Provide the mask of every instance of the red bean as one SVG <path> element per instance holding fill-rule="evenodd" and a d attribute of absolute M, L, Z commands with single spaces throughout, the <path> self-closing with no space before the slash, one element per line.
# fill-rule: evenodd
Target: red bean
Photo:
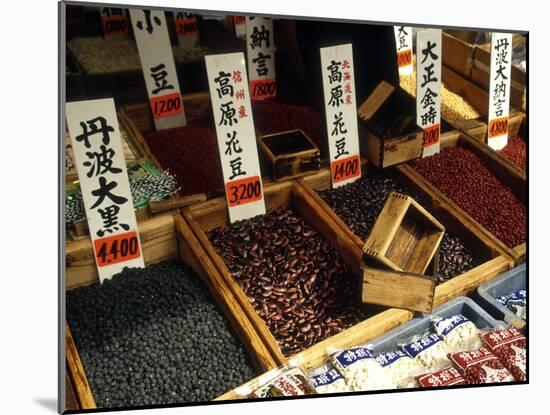
<path fill-rule="evenodd" d="M 458 146 L 443 149 L 439 154 L 427 158 L 414 161 L 411 166 L 430 182 L 505 244 L 512 248 L 517 246 L 526 241 L 526 207 L 515 195 L 510 187 L 501 182 L 474 152 L 462 147 Z"/>
<path fill-rule="evenodd" d="M 223 189 L 223 176 L 219 156 L 216 134 L 214 129 L 191 121 L 187 126 L 158 131 L 153 131 L 146 134 L 144 136 L 151 150 L 163 168 L 168 170 L 175 175 L 178 183 L 181 188 L 180 192 L 183 196 L 210 191 L 217 189 Z"/>
<path fill-rule="evenodd" d="M 503 148 L 500 152 L 501 155 L 525 171 L 526 169 L 527 147 L 526 142 L 522 138 L 518 136 L 513 136 L 508 142 L 507 146 Z"/>

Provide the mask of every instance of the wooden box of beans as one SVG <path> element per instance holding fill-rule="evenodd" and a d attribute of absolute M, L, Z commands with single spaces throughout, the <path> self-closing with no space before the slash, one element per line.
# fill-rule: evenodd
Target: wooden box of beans
<path fill-rule="evenodd" d="M 519 263 L 524 261 L 526 251 L 527 223 L 526 195 L 527 191 L 526 175 L 518 169 L 510 168 L 510 164 L 504 162 L 501 156 L 483 144 L 463 133 L 457 133 L 441 139 L 441 152 L 435 156 L 415 161 L 403 167 L 420 182 L 432 190 L 436 198 L 458 212 L 465 222 L 471 223 Z"/>
<path fill-rule="evenodd" d="M 377 306 L 362 306 L 357 290 L 360 280 L 359 271 L 362 251 L 295 181 L 270 184 L 264 188 L 267 214 L 229 225 L 226 199 L 220 198 L 185 207 L 183 214 L 203 248 L 219 274 L 230 288 L 264 340 L 277 363 L 284 364 L 286 358 L 311 347 L 323 347 L 326 341 L 336 335 L 345 336 L 369 326 L 375 332 L 388 330 L 399 322 L 411 318 L 413 314 L 402 310 L 385 310 Z"/>
<path fill-rule="evenodd" d="M 473 224 L 464 220 L 458 212 L 439 200 L 434 191 L 403 166 L 397 166 L 387 169 L 382 172 L 371 165 L 362 167 L 363 177 L 355 182 L 337 189 L 331 189 L 330 172 L 328 168 L 321 169 L 319 173 L 299 179 L 298 182 L 327 214 L 358 247 L 362 249 L 371 232 L 372 228 L 390 193 L 397 192 L 408 195 L 414 199 L 445 227 L 446 231 L 441 243 L 438 258 L 439 265 L 434 300 L 434 306 L 460 295 L 465 295 L 472 292 L 482 283 L 502 273 L 513 265 L 513 261 L 509 253 Z"/>
<path fill-rule="evenodd" d="M 126 269 L 100 285 L 96 273 L 91 242 L 83 239 L 79 251 L 67 252 L 67 295 L 66 354 L 69 382 L 79 409 L 86 409 L 173 404 L 209 401 L 258 375 L 278 366 L 259 335 L 223 280 L 209 269 L 213 267 L 187 225 L 180 215 L 164 215 L 153 219 L 156 224 L 139 228 L 146 268 Z M 81 278 L 91 272 L 96 275 Z"/>

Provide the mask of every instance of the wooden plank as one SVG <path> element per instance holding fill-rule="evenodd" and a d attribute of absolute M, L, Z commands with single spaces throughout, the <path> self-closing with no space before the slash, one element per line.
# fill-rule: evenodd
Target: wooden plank
<path fill-rule="evenodd" d="M 178 239 L 178 246 L 180 257 L 185 263 L 189 264 L 198 276 L 205 282 L 214 298 L 232 327 L 235 333 L 247 351 L 256 367 L 265 372 L 278 366 L 273 359 L 262 339 L 246 316 L 239 303 L 227 285 L 222 279 L 208 256 L 196 238 L 191 229 L 182 216 L 177 215 L 175 219 Z"/>
<path fill-rule="evenodd" d="M 67 366 L 69 370 L 69 375 L 72 381 L 79 404 L 82 409 L 96 409 L 96 404 L 82 364 L 68 324 L 66 322 L 66 350 Z"/>
<path fill-rule="evenodd" d="M 65 395 L 66 393 L 65 409 L 73 411 L 81 409 L 77 398 L 75 394 L 73 385 L 68 373 L 69 373 L 68 368 L 67 369 L 65 384 Z"/>
<path fill-rule="evenodd" d="M 177 258 L 178 254 L 177 252 L 176 237 L 173 214 L 171 213 L 165 213 L 138 224 L 138 229 L 140 236 L 141 244 L 146 265 Z M 68 241 L 66 245 L 66 290 L 80 286 L 88 285 L 98 281 L 98 276 L 91 242 L 88 236 L 87 238 L 74 241 Z"/>
<path fill-rule="evenodd" d="M 488 93 L 446 66 L 442 64 L 442 81 L 449 90 L 457 94 L 463 98 L 469 103 L 483 116 L 487 116 L 488 112 Z"/>
<path fill-rule="evenodd" d="M 472 70 L 475 46 L 471 44 L 447 31 L 443 31 L 442 36 L 442 60 L 443 64 L 451 68 L 467 78 L 469 78 Z"/>

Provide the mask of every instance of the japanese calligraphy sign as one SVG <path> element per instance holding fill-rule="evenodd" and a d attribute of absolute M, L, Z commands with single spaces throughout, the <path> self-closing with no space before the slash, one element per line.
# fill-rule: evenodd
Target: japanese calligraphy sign
<path fill-rule="evenodd" d="M 238 220 L 246 219 L 265 213 L 265 207 L 255 132 L 251 109 L 251 102 L 248 87 L 245 61 L 243 53 L 233 53 L 231 54 L 210 55 L 205 57 L 211 100 L 225 185 L 227 203 L 229 208 L 229 216 L 232 223 Z"/>
<path fill-rule="evenodd" d="M 113 98 L 66 103 L 67 123 L 72 142 L 74 157 L 79 178 L 96 263 L 101 283 L 126 267 L 144 267 L 144 263 L 130 188 L 123 152 L 122 144 Z"/>
<path fill-rule="evenodd" d="M 136 40 L 155 126 L 157 130 L 166 129 L 186 125 L 186 119 L 175 65 L 164 12 L 157 10 L 129 9 L 130 15 Z"/>
<path fill-rule="evenodd" d="M 417 123 L 423 130 L 423 158 L 440 152 L 441 84 L 441 63 L 442 57 L 441 53 L 442 35 L 440 29 L 426 29 L 418 32 L 416 48 L 417 58 L 416 63 L 417 67 L 416 82 L 417 86 L 416 103 Z"/>
<path fill-rule="evenodd" d="M 177 36 L 179 45 L 185 49 L 189 49 L 194 48 L 199 46 L 200 41 L 199 36 L 198 21 L 196 15 L 190 13 L 178 12 L 174 12 L 174 17 Z"/>
<path fill-rule="evenodd" d="M 119 8 L 114 8 L 104 7 L 100 9 L 102 21 L 103 31 L 105 38 L 120 37 L 124 37 L 128 36 L 128 23 L 125 9 Z"/>
<path fill-rule="evenodd" d="M 489 96 L 488 145 L 494 149 L 499 150 L 507 145 L 508 135 L 508 122 L 510 95 L 511 61 L 512 61 L 512 35 L 505 33 L 492 33 L 491 48 L 490 81 Z"/>
<path fill-rule="evenodd" d="M 323 83 L 327 132 L 329 143 L 329 151 L 331 163 L 331 172 L 332 186 L 336 188 L 352 182 L 361 177 L 357 118 L 355 96 L 355 83 L 352 48 L 351 44 L 320 48 L 322 77 Z"/>
<path fill-rule="evenodd" d="M 250 75 L 250 89 L 252 99 L 264 99 L 276 96 L 275 67 L 275 51 L 273 29 L 273 20 L 259 17 L 246 17 L 246 35 L 248 66 L 248 71 Z"/>
<path fill-rule="evenodd" d="M 245 40 L 246 38 L 246 18 L 243 16 L 235 16 L 233 17 L 234 21 L 235 35 L 237 38 Z"/>
<path fill-rule="evenodd" d="M 403 26 L 394 26 L 394 33 L 395 37 L 396 47 L 398 66 L 399 72 L 403 74 L 410 74 L 413 72 L 412 53 L 412 28 Z"/>

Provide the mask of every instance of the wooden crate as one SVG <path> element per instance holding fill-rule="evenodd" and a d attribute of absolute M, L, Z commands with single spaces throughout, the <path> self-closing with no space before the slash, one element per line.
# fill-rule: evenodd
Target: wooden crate
<path fill-rule="evenodd" d="M 283 364 L 286 360 L 278 344 L 265 323 L 255 311 L 244 292 L 233 278 L 226 265 L 209 240 L 206 232 L 216 227 L 225 226 L 229 223 L 226 200 L 222 197 L 183 208 L 183 214 L 204 249 L 215 266 L 217 271 L 239 301 L 247 316 L 252 322 L 278 364 Z M 362 253 L 361 248 L 353 243 L 309 195 L 301 186 L 293 182 L 272 183 L 264 188 L 265 200 L 267 209 L 283 206 L 290 207 L 317 231 L 339 252 L 355 274 L 359 276 Z M 361 327 L 370 327 L 372 318 L 382 323 L 386 331 L 396 326 L 412 313 L 387 310 L 344 331 L 331 338 L 351 333 Z M 317 344 L 326 344 L 325 340 Z"/>
<path fill-rule="evenodd" d="M 414 109 L 414 101 L 411 102 L 410 97 L 402 88 L 396 88 L 386 81 L 382 81 L 357 110 L 359 119 L 358 126 L 361 153 L 370 161 L 379 168 L 384 168 L 420 157 L 422 152 L 423 132 L 416 124 L 416 117 Z"/>
<path fill-rule="evenodd" d="M 516 168 L 511 168 L 511 164 L 506 162 L 494 151 L 484 144 L 462 132 L 456 132 L 455 134 L 447 135 L 441 142 L 441 150 L 447 147 L 462 146 L 476 153 L 499 180 L 508 185 L 521 202 L 526 204 L 527 200 L 527 183 L 525 173 Z M 479 230 L 496 245 L 499 247 L 500 251 L 513 258 L 516 264 L 524 262 L 526 254 L 526 242 L 514 247 L 508 247 L 493 234 L 452 201 L 409 165 L 403 165 L 402 170 L 430 192 L 434 198 L 439 200 L 457 213 L 462 220 Z"/>
<path fill-rule="evenodd" d="M 464 221 L 459 212 L 454 208 L 439 198 L 432 189 L 410 172 L 405 165 L 393 167 L 384 172 L 395 180 L 410 194 L 417 196 L 424 207 L 440 222 L 444 225 L 447 231 L 461 238 L 468 249 L 475 253 L 482 263 L 469 271 L 436 286 L 434 301 L 434 306 L 441 304 L 455 297 L 472 293 L 479 285 L 509 269 L 513 264 L 512 256 L 498 244 L 472 223 Z M 331 185 L 330 176 L 330 170 L 325 168 L 317 174 L 299 179 L 298 182 L 327 214 L 355 244 L 358 248 L 362 248 L 365 242 L 359 236 L 355 235 L 330 206 L 318 195 L 317 191 L 329 189 Z"/>
<path fill-rule="evenodd" d="M 148 229 L 139 229 L 146 265 L 170 259 L 179 259 L 188 264 L 193 270 L 206 284 L 215 301 L 230 324 L 234 333 L 239 339 L 247 351 L 253 363 L 260 372 L 275 368 L 277 364 L 253 325 L 242 310 L 240 304 L 219 274 L 187 224 L 179 214 L 165 214 L 153 219 L 155 223 L 148 223 Z M 96 404 L 74 341 L 68 323 L 66 323 L 66 346 L 67 368 L 69 377 L 81 409 L 94 409 Z M 90 275 L 94 273 L 89 268 L 95 268 L 91 243 L 81 248 L 78 253 L 67 250 L 67 290 L 80 285 L 88 284 L 98 281 L 96 272 L 95 279 L 91 280 Z M 82 264 L 78 267 L 70 260 L 76 256 L 83 258 L 91 258 L 92 264 Z M 79 276 L 78 272 L 82 272 L 84 276 Z"/>
<path fill-rule="evenodd" d="M 274 181 L 283 181 L 305 175 L 318 170 L 320 167 L 320 150 L 306 133 L 300 129 L 293 130 L 259 136 L 257 139 L 259 149 L 263 158 L 263 166 L 269 170 Z"/>
<path fill-rule="evenodd" d="M 470 77 L 474 59 L 475 46 L 468 41 L 473 39 L 466 38 L 459 33 L 455 33 L 452 31 L 442 31 L 442 64 L 452 69 L 466 78 Z"/>

